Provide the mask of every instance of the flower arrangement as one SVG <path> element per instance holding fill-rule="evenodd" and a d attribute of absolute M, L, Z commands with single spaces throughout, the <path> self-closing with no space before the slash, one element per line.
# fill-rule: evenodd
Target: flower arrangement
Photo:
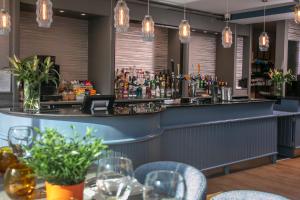
<path fill-rule="evenodd" d="M 22 82 L 24 85 L 24 101 L 23 105 L 25 110 L 30 111 L 38 111 L 40 107 L 40 83 L 44 82 L 48 83 L 49 81 L 54 82 L 56 85 L 58 80 L 52 75 L 59 73 L 53 68 L 54 64 L 48 56 L 42 63 L 37 56 L 32 56 L 21 60 L 15 56 L 11 57 L 9 60 L 12 66 L 8 69 L 15 77 L 18 82 Z"/>
<path fill-rule="evenodd" d="M 283 83 L 281 84 L 285 83 L 292 84 L 290 83 L 296 79 L 295 74 L 294 76 L 291 70 L 286 71 L 288 72 L 284 74 L 285 73 L 281 70 L 275 69 L 270 69 L 269 73 L 268 74 L 270 78 L 273 83 Z"/>
<path fill-rule="evenodd" d="M 282 70 L 274 69 L 270 69 L 270 72 L 269 70 L 268 74 L 273 84 L 274 88 L 274 95 L 277 96 L 283 96 L 282 91 L 283 93 L 283 86 L 285 83 L 290 84 L 292 83 L 292 81 L 296 80 L 296 76 L 294 75 L 293 74 L 291 70 L 288 70 L 285 74 Z"/>

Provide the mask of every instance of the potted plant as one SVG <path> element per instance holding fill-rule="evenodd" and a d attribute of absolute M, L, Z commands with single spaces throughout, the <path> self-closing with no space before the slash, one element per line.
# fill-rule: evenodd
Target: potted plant
<path fill-rule="evenodd" d="M 296 79 L 295 75 L 292 74 L 291 70 L 288 70 L 287 73 L 284 73 L 283 71 L 275 69 L 270 69 L 269 73 L 268 74 L 272 82 L 273 86 L 273 92 L 274 96 L 278 96 L 279 97 L 283 96 L 283 86 L 285 83 L 289 84 Z"/>
<path fill-rule="evenodd" d="M 48 83 L 50 80 L 56 84 L 56 77 L 52 74 L 58 74 L 53 67 L 53 63 L 49 56 L 42 62 L 35 56 L 29 57 L 21 60 L 15 56 L 13 58 L 9 58 L 11 65 L 10 70 L 13 75 L 19 83 L 22 82 L 24 87 L 24 97 L 23 106 L 25 111 L 39 111 L 40 107 L 40 87 L 42 82 Z"/>
<path fill-rule="evenodd" d="M 46 181 L 46 190 L 47 200 L 59 200 L 70 199 L 83 200 L 83 195 L 84 183 L 89 167 L 98 159 L 101 154 L 107 147 L 103 144 L 101 139 L 92 136 L 92 130 L 88 128 L 85 135 L 81 138 L 76 130 L 72 127 L 72 134 L 70 138 L 65 137 L 56 130 L 48 128 L 43 132 L 36 128 L 37 136 L 34 140 L 32 147 L 23 147 L 28 158 L 22 158 L 23 162 L 29 166 L 34 172 L 36 176 Z"/>

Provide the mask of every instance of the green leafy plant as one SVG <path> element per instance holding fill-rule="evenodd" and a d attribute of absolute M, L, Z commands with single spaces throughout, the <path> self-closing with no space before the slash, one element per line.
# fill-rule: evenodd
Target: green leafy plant
<path fill-rule="evenodd" d="M 25 153 L 30 157 L 21 159 L 23 162 L 33 169 L 36 175 L 41 178 L 52 184 L 59 185 L 73 185 L 81 183 L 84 181 L 89 168 L 99 157 L 104 150 L 108 147 L 103 144 L 101 139 L 92 136 L 92 129 L 87 128 L 85 136 L 81 137 L 72 125 L 72 138 L 66 138 L 56 130 L 48 128 L 43 132 L 36 128 L 37 136 L 34 140 L 32 147 L 24 147 Z"/>

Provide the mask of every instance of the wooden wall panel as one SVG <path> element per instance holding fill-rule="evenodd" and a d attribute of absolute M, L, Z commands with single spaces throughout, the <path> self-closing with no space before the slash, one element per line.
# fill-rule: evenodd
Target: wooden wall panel
<path fill-rule="evenodd" d="M 189 49 L 189 73 L 193 73 L 192 65 L 194 65 L 194 72 L 197 73 L 198 68 L 197 70 L 196 64 L 200 64 L 201 67 L 200 72 L 201 74 L 215 76 L 216 66 L 216 37 L 215 35 L 199 33 L 193 33 L 191 39 Z"/>
<path fill-rule="evenodd" d="M 236 52 L 236 64 L 235 75 L 236 85 L 236 89 L 240 89 L 242 87 L 239 87 L 239 80 L 241 80 L 243 75 L 243 48 L 244 42 L 243 37 L 237 37 Z"/>
<path fill-rule="evenodd" d="M 296 59 L 296 65 L 297 73 L 296 71 L 297 75 L 300 75 L 300 41 L 298 41 L 297 45 L 297 49 L 298 55 Z"/>
<path fill-rule="evenodd" d="M 9 61 L 8 63 L 9 51 L 9 36 L 0 36 L 0 92 L 9 92 L 10 90 L 10 74 L 1 70 L 5 67 L 8 67 Z"/>
<path fill-rule="evenodd" d="M 288 40 L 299 41 L 300 41 L 300 28 L 299 24 L 297 24 L 293 21 L 295 20 L 288 20 Z"/>
<path fill-rule="evenodd" d="M 75 19 L 63 17 L 54 16 L 53 23 L 50 29 L 39 28 L 36 22 L 35 15 L 34 13 L 25 12 L 21 12 L 20 27 L 20 54 L 22 58 L 38 54 L 39 55 L 51 55 L 56 56 L 56 63 L 60 65 L 61 77 L 66 80 L 72 80 L 76 79 L 83 80 L 87 79 L 88 75 L 88 21 L 86 20 Z"/>
<path fill-rule="evenodd" d="M 116 69 L 127 68 L 135 66 L 136 68 L 143 69 L 146 71 L 155 72 L 163 70 L 167 68 L 168 46 L 168 29 L 164 28 L 155 27 L 155 40 L 152 42 L 146 42 L 142 40 L 141 24 L 131 24 L 128 32 L 124 33 L 116 33 L 115 63 Z"/>

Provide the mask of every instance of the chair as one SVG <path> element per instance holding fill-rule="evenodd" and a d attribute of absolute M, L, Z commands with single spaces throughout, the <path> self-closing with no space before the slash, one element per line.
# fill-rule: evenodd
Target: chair
<path fill-rule="evenodd" d="M 139 167 L 135 170 L 135 177 L 140 183 L 144 184 L 145 182 L 146 175 L 150 172 L 158 170 L 164 170 L 175 171 L 181 174 L 184 178 L 186 182 L 187 191 L 185 200 L 205 200 L 206 198 L 206 194 L 207 184 L 205 176 L 197 169 L 193 167 L 186 164 L 176 162 L 166 161 L 160 161 L 158 162 L 148 163 L 143 165 Z"/>

